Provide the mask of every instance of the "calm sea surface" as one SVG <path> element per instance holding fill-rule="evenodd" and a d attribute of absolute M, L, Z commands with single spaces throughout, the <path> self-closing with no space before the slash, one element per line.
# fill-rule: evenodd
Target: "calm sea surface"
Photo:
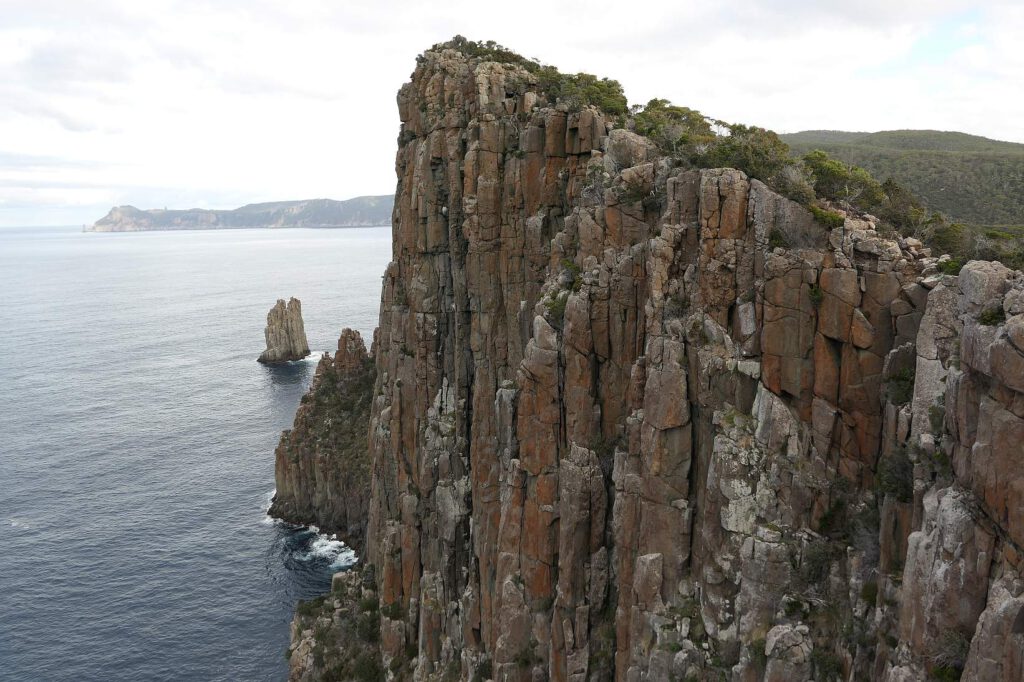
<path fill-rule="evenodd" d="M 368 343 L 377 320 L 381 276 L 390 254 L 390 228 L 86 234 L 67 228 L 0 229 L 0 680 L 284 680 L 289 624 L 295 601 L 327 590 L 331 573 L 351 561 L 351 552 L 315 533 L 271 523 L 264 515 L 273 486 L 273 450 L 281 430 L 288 427 L 315 368 L 315 359 L 274 368 L 258 365 L 266 314 L 277 298 L 300 297 L 311 349 L 333 350 L 342 326 L 360 329 Z"/>

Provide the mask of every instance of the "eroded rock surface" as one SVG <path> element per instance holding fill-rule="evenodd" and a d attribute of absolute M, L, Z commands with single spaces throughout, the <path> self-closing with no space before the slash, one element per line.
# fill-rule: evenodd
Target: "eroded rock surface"
<path fill-rule="evenodd" d="M 370 468 L 366 437 L 375 374 L 375 370 L 359 332 L 345 328 L 339 338 L 337 352 L 333 358 L 327 352 L 320 360 L 311 387 L 298 408 L 292 429 L 284 432 L 276 451 L 276 493 L 268 514 L 292 523 L 317 525 L 322 532 L 335 533 L 358 552 L 364 547 L 369 494 Z"/>
<path fill-rule="evenodd" d="M 686 169 L 661 156 L 645 138 L 615 128 L 598 110 L 554 108 L 529 71 L 444 50 L 425 53 L 398 98 L 401 119 L 393 255 L 384 278 L 369 432 L 372 479 L 366 554 L 380 603 L 380 655 L 388 679 L 540 681 L 715 679 L 744 680 L 923 679 L 965 671 L 966 679 L 1020 680 L 1022 518 L 1024 417 L 1024 284 L 1020 275 L 993 263 L 969 263 L 959 278 L 938 274 L 937 261 L 915 241 L 884 236 L 871 216 L 847 214 L 844 225 L 828 231 L 805 209 L 734 169 Z"/>
<path fill-rule="evenodd" d="M 301 302 L 292 296 L 287 303 L 281 298 L 268 313 L 265 334 L 267 348 L 258 358 L 259 362 L 269 364 L 299 360 L 308 356 L 310 351 L 304 329 L 301 310 Z"/>

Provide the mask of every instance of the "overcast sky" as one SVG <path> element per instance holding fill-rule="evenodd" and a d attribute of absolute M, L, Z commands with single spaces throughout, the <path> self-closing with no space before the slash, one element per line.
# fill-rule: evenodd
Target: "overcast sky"
<path fill-rule="evenodd" d="M 632 104 L 660 96 L 720 119 L 764 126 L 784 133 L 807 129 L 879 130 L 905 128 L 956 130 L 1024 143 L 1024 2 L 941 0 L 887 0 L 722 2 L 493 1 L 430 3 L 402 1 L 232 0 L 206 3 L 163 0 L 0 0 L 0 225 L 85 224 L 100 218 L 112 205 L 230 208 L 249 202 L 320 197 L 338 198 L 394 192 L 394 153 L 399 127 L 394 94 L 411 73 L 417 53 L 456 34 L 497 42 L 566 71 L 586 71 L 620 80 Z"/>

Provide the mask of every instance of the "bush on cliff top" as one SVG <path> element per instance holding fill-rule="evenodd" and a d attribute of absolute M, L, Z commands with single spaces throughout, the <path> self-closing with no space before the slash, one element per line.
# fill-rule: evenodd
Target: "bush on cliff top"
<path fill-rule="evenodd" d="M 627 112 L 627 100 L 620 82 L 607 78 L 600 78 L 589 73 L 563 74 L 556 67 L 541 64 L 539 60 L 527 58 L 493 41 L 473 41 L 457 34 L 452 40 L 433 45 L 431 51 L 453 49 L 470 58 L 519 66 L 538 76 L 538 88 L 549 97 L 552 102 L 565 104 L 570 110 L 577 111 L 587 106 L 594 106 L 610 116 L 621 116 Z M 422 61 L 424 55 L 420 55 L 417 61 Z"/>

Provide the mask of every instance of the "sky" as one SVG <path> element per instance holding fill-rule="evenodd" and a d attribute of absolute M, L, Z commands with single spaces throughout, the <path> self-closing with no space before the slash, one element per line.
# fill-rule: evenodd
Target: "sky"
<path fill-rule="evenodd" d="M 906 0 L 712 2 L 494 1 L 431 3 L 405 1 L 249 0 L 178 2 L 167 0 L 0 0 L 0 225 L 65 225 L 93 223 L 113 206 L 129 204 L 142 208 L 233 208 L 250 202 L 392 193 L 395 187 L 394 156 L 400 126 L 394 96 L 413 70 L 418 53 L 459 33 L 473 40 L 492 40 L 567 72 L 584 71 L 620 80 L 631 103 L 662 97 L 725 121 L 758 125 L 784 133 L 814 128 L 868 131 L 910 128 L 955 130 L 1024 143 L 1024 2 L 1014 1 Z"/>

